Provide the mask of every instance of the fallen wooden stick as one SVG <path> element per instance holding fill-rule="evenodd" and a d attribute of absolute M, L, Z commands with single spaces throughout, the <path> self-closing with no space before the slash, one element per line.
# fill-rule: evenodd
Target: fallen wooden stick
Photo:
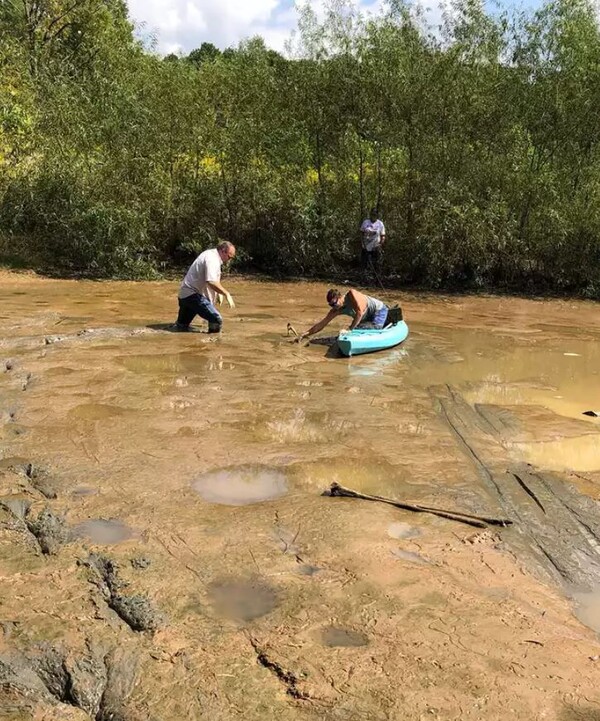
<path fill-rule="evenodd" d="M 332 483 L 330 489 L 326 490 L 323 495 L 335 497 L 347 497 L 373 501 L 377 501 L 391 505 L 398 508 L 415 512 L 423 512 L 428 513 L 467 524 L 479 528 L 485 528 L 489 525 L 507 526 L 512 524 L 512 521 L 508 519 L 499 519 L 485 516 L 481 516 L 465 513 L 458 511 L 449 511 L 432 507 L 406 503 L 397 501 L 383 497 L 373 495 L 363 494 L 344 487 L 337 483 Z"/>

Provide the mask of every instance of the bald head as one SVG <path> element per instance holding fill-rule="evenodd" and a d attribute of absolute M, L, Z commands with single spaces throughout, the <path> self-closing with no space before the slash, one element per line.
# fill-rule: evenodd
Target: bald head
<path fill-rule="evenodd" d="M 236 250 L 234 245 L 228 241 L 223 241 L 217 245 L 217 249 L 222 260 L 225 263 L 234 258 L 236 254 Z"/>

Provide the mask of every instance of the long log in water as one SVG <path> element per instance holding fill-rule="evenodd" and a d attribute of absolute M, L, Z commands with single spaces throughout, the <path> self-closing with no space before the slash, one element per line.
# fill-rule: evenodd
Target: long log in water
<path fill-rule="evenodd" d="M 378 501 L 405 510 L 428 513 L 476 527 L 481 528 L 485 528 L 489 525 L 503 526 L 504 527 L 511 525 L 513 522 L 508 519 L 501 519 L 448 510 L 397 501 L 380 496 L 365 494 L 344 487 L 339 484 L 334 482 L 329 489 L 322 494 L 334 497 L 346 497 L 372 501 Z"/>

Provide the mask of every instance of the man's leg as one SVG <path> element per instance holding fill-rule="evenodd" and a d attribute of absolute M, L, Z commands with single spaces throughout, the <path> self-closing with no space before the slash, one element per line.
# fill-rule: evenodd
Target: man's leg
<path fill-rule="evenodd" d="M 209 333 L 217 333 L 221 331 L 222 325 L 222 317 L 213 304 L 205 297 L 201 295 L 196 295 L 196 311 L 199 316 L 208 321 L 209 329 Z"/>
<path fill-rule="evenodd" d="M 362 248 L 361 249 L 361 266 L 364 271 L 367 271 L 369 268 L 369 251 L 367 251 L 364 247 Z"/>
<path fill-rule="evenodd" d="M 179 307 L 179 311 L 176 323 L 176 328 L 179 330 L 188 330 L 191 323 L 197 312 L 195 309 L 195 304 L 193 300 L 194 296 L 181 299 L 178 299 Z"/>
<path fill-rule="evenodd" d="M 376 247 L 371 253 L 371 261 L 373 268 L 376 272 L 380 271 L 382 252 L 380 247 Z"/>
<path fill-rule="evenodd" d="M 386 322 L 389 310 L 387 306 L 384 306 L 381 310 L 377 311 L 373 319 L 373 327 L 379 329 L 383 328 Z"/>

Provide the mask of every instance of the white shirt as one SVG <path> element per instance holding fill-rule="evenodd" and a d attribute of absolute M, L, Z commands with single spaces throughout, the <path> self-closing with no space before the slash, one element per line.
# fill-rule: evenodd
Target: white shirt
<path fill-rule="evenodd" d="M 222 260 L 217 249 L 213 248 L 203 252 L 197 257 L 188 270 L 181 284 L 178 297 L 182 299 L 197 293 L 202 295 L 209 299 L 213 305 L 216 300 L 217 292 L 207 284 L 210 282 L 220 282 L 221 272 Z"/>
<path fill-rule="evenodd" d="M 362 221 L 361 230 L 363 234 L 363 248 L 368 251 L 373 251 L 381 245 L 381 236 L 385 236 L 385 228 L 383 223 L 380 219 L 373 222 L 369 219 Z"/>

